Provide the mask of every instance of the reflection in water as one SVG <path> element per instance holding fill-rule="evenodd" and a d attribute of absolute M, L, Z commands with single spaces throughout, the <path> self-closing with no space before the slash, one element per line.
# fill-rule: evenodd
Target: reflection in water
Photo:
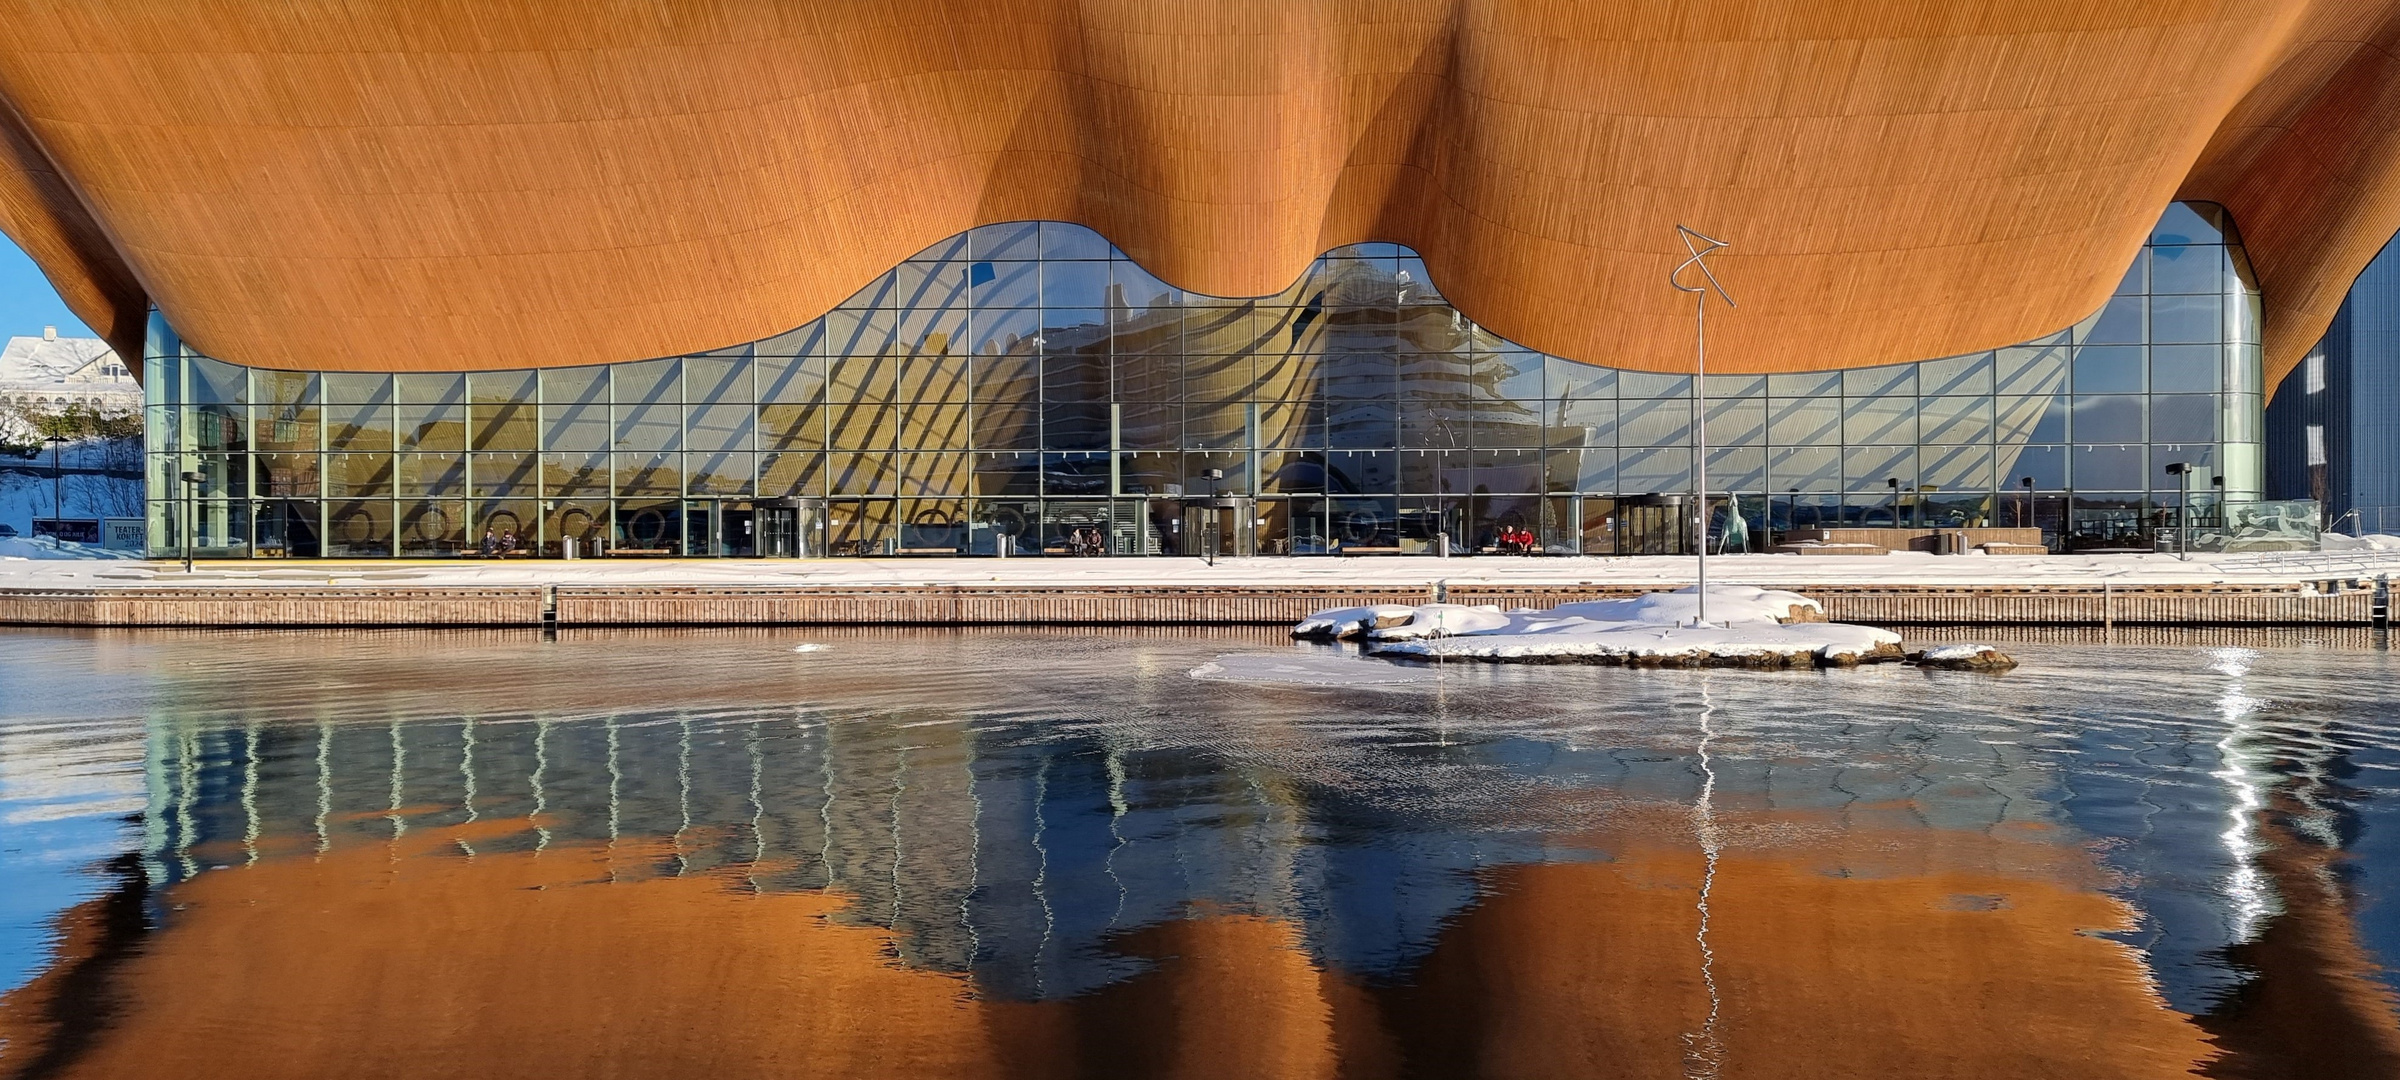
<path fill-rule="evenodd" d="M 2213 774 L 2233 791 L 2226 810 L 2227 826 L 2222 835 L 2232 869 L 2225 888 L 2231 899 L 2230 943 L 2237 945 L 2252 940 L 2262 922 L 2273 913 L 2272 895 L 2255 861 L 2262 849 L 2256 837 L 2256 818 L 2263 801 L 2252 750 L 2245 744 L 2256 735 L 2249 718 L 2258 702 L 2244 694 L 2242 680 L 2257 655 L 2245 649 L 2218 649 L 2211 669 L 2227 677 L 2220 691 L 2218 705 L 2226 733 L 2217 745 L 2221 767 Z"/>
<path fill-rule="evenodd" d="M 2400 862 L 2371 854 L 2400 821 L 2389 658 L 2341 649 L 2025 646 L 2008 677 L 1898 670 L 1768 673 L 1452 668 L 1407 677 L 1343 651 L 1246 634 L 806 632 L 836 648 L 796 654 L 792 634 L 513 635 L 9 635 L 1 665 L 0 815 L 102 823 L 69 862 L 0 854 L 0 871 L 46 898 L 42 917 L 0 927 L 31 959 L 0 1000 L 0 1076 L 230 1075 L 1417 1076 L 1949 1076 L 2394 1075 L 2400 1055 L 2383 921 Z M 58 780 L 106 768 L 139 781 L 114 787 Z"/>
<path fill-rule="evenodd" d="M 1700 735 L 1695 756 L 1703 779 L 1694 805 L 1693 820 L 1704 865 L 1696 902 L 1697 920 L 1696 937 L 1701 959 L 1700 976 L 1708 997 L 1707 1017 L 1700 1031 L 1684 1036 L 1689 1048 L 1686 1055 L 1686 1075 L 1695 1078 L 1716 1077 L 1721 1069 L 1722 1047 L 1715 1034 L 1722 1010 L 1721 992 L 1714 975 L 1715 956 L 1709 941 L 1710 919 L 1709 902 L 1717 874 L 1720 847 L 1714 817 L 1713 800 L 1716 776 L 1709 746 L 1714 738 L 1713 705 L 1708 692 L 1708 676 L 1699 678 L 1700 709 L 1699 713 Z"/>

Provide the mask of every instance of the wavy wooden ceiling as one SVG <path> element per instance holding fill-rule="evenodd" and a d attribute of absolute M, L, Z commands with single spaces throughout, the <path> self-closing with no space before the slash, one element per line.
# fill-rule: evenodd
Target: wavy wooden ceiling
<path fill-rule="evenodd" d="M 1689 369 L 1689 300 L 1665 287 L 1678 220 L 1732 241 L 1717 265 L 1743 307 L 1712 324 L 1712 365 L 1736 372 L 1908 361 L 2006 344 L 2067 325 L 2099 307 L 2165 204 L 2178 196 L 2224 202 L 2241 225 L 2267 301 L 2270 376 L 2289 368 L 2321 332 L 2356 273 L 2400 224 L 2400 1 L 2013 0 L 1968 4 L 1859 0 L 1391 0 L 1384 2 L 1081 0 L 301 0 L 7 0 L 0 15 L 0 222 L 36 259 L 77 312 L 130 352 L 152 302 L 203 352 L 260 366 L 403 369 L 575 364 L 677 353 L 758 339 L 809 320 L 909 253 L 975 224 L 1042 217 L 1087 223 L 1170 282 L 1221 296 L 1274 292 L 1323 249 L 1358 240 L 1393 240 L 1419 249 L 1442 290 L 1485 326 L 1535 348 L 1618 367 Z"/>

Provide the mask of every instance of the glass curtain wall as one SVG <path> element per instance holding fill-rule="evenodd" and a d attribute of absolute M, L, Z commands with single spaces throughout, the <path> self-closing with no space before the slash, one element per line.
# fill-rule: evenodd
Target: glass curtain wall
<path fill-rule="evenodd" d="M 152 553 L 277 557 L 450 557 L 468 555 L 1368 554 L 1490 550 L 1502 528 L 1529 529 L 1548 552 L 1676 552 L 1690 476 L 1690 377 L 1613 369 L 1531 351 L 1488 332 L 1445 301 L 1417 256 L 1388 243 L 1328 251 L 1281 294 L 1218 298 L 1173 288 L 1079 225 L 1026 222 L 980 227 L 928 248 L 802 328 L 743 346 L 692 355 L 585 367 L 395 375 L 248 369 L 193 353 L 154 315 L 147 364 Z M 1842 524 L 2033 524 L 2083 547 L 2122 543 L 2172 517 L 2184 484 L 2163 467 L 2188 461 L 2195 501 L 2259 497 L 2259 302 L 2230 222 L 2211 204 L 2171 207 L 2106 308 L 2077 326 L 2014 347 L 1903 365 L 1708 380 L 1711 496 L 1745 516 L 1750 533 Z"/>

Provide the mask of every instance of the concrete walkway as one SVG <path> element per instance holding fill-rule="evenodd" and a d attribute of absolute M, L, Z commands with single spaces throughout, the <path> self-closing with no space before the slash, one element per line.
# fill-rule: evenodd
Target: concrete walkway
<path fill-rule="evenodd" d="M 710 559 L 255 561 L 202 561 L 188 574 L 180 562 L 0 559 L 0 589 L 271 587 L 809 586 L 859 588 L 933 586 L 1075 587 L 1079 586 L 1428 588 L 1433 585 L 1620 586 L 1681 587 L 1692 583 L 1695 560 L 1687 557 L 1482 557 L 1283 557 L 1218 560 L 1213 566 L 1191 558 L 971 558 L 766 560 Z M 1711 581 L 1796 586 L 2053 586 L 2284 585 L 2400 574 L 2400 551 L 2195 555 L 2187 561 L 2168 555 L 1942 556 L 1920 553 L 1846 557 L 1730 555 L 1710 559 Z"/>

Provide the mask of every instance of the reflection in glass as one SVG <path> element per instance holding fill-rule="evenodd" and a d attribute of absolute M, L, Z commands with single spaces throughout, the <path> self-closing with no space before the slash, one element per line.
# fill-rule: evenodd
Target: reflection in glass
<path fill-rule="evenodd" d="M 1689 490 L 1692 397 L 1688 375 L 1615 369 L 1524 349 L 1449 308 L 1415 256 L 1391 244 L 1355 245 L 1319 257 L 1287 288 L 1261 298 L 1209 298 L 1163 281 L 1080 225 L 1023 222 L 984 226 L 939 242 L 871 281 L 821 319 L 755 343 L 686 356 L 560 369 L 378 374 L 251 371 L 190 353 L 161 321 L 146 366 L 153 471 L 171 477 L 191 454 L 220 494 L 388 501 L 360 546 L 406 547 L 408 503 L 471 497 L 461 521 L 508 500 L 592 499 L 602 538 L 623 537 L 622 499 L 657 509 L 686 495 L 727 505 L 674 514 L 676 546 L 731 553 L 748 498 L 967 500 L 955 520 L 988 519 L 980 499 L 1020 501 L 1040 523 L 1045 499 L 1078 500 L 1059 520 L 1103 512 L 1115 529 L 1142 520 L 1155 536 L 1110 539 L 1111 553 L 1167 552 L 1205 468 L 1225 470 L 1224 489 L 1299 500 L 1260 507 L 1259 550 L 1326 551 L 1341 546 L 1332 496 L 1393 497 L 1389 540 L 1453 532 L 1461 545 L 1496 502 L 1541 494 L 1595 502 L 1521 508 L 1549 550 L 1616 550 L 1615 495 Z M 1707 389 L 1717 487 L 1850 496 L 1819 508 L 1841 521 L 1878 513 L 1886 478 L 1939 487 L 1945 514 L 1980 505 L 1968 489 L 2012 491 L 2021 457 L 2050 495 L 2068 491 L 2067 446 L 2213 445 L 2233 500 L 2257 497 L 2257 295 L 2220 209 L 2177 204 L 2107 305 L 2077 326 L 1999 350 L 1841 371 L 1711 375 Z M 2141 507 L 2173 488 L 2166 478 L 2092 465 Z M 991 553 L 990 535 L 955 549 Z"/>

